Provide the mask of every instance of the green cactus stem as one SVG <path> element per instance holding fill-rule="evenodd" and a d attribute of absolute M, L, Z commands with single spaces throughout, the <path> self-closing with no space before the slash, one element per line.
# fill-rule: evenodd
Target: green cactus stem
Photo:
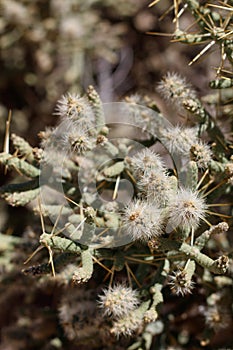
<path fill-rule="evenodd" d="M 7 153 L 2 152 L 4 153 L 0 153 L 0 164 L 1 164 L 10 168 L 11 169 L 13 168 L 21 174 L 27 176 L 25 177 L 33 178 L 38 177 L 40 174 L 40 169 L 37 168 L 23 160 L 18 158 L 17 157 Z"/>

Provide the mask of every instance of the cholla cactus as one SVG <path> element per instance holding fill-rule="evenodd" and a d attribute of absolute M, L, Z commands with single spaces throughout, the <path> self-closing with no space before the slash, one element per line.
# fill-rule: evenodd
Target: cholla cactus
<path fill-rule="evenodd" d="M 161 138 L 165 146 L 166 146 L 170 153 L 177 153 L 186 157 L 189 152 L 191 147 L 197 142 L 198 142 L 197 133 L 197 129 L 193 127 L 191 128 L 187 127 L 185 128 L 180 126 L 176 126 L 171 128 L 163 130 L 162 131 L 162 138 Z"/>
<path fill-rule="evenodd" d="M 48 186 L 50 182 L 63 183 L 64 196 L 68 204 L 45 204 L 39 208 L 42 215 L 48 215 L 55 220 L 54 226 L 50 233 L 46 232 L 42 217 L 42 233 L 40 237 L 40 248 L 47 247 L 50 257 L 49 262 L 26 269 L 25 273 L 42 274 L 49 272 L 51 265 L 55 280 L 59 285 L 68 286 L 71 282 L 77 286 L 90 280 L 95 270 L 95 262 L 105 268 L 113 281 L 115 271 L 127 270 L 127 275 L 131 284 L 130 275 L 141 288 L 140 295 L 144 295 L 145 301 L 140 302 L 139 291 L 118 283 L 104 290 L 99 297 L 99 305 L 105 317 L 110 317 L 111 328 L 104 326 L 106 331 L 117 337 L 132 336 L 136 333 L 143 334 L 143 330 L 147 331 L 146 324 L 156 322 L 159 317 L 159 305 L 164 302 L 163 289 L 167 281 L 176 296 L 186 297 L 187 294 L 194 293 L 197 286 L 194 282 L 196 266 L 199 265 L 210 273 L 225 274 L 228 268 L 229 260 L 227 256 L 209 256 L 201 252 L 212 238 L 214 234 L 223 234 L 230 227 L 225 223 L 220 223 L 207 230 L 205 226 L 215 213 L 209 210 L 213 203 L 210 194 L 220 186 L 209 188 L 209 184 L 218 179 L 219 172 L 223 171 L 223 193 L 227 193 L 229 184 L 224 164 L 210 159 L 205 163 L 205 167 L 200 166 L 200 157 L 193 157 L 192 153 L 197 144 L 204 149 L 205 145 L 196 134 L 196 127 L 187 129 L 174 126 L 174 136 L 171 143 L 172 126 L 162 126 L 161 118 L 157 131 L 161 141 L 167 148 L 172 157 L 179 154 L 187 169 L 185 182 L 181 185 L 175 171 L 171 174 L 160 154 L 146 148 L 131 156 L 132 140 L 121 138 L 114 141 L 107 137 L 111 127 L 105 124 L 106 116 L 97 92 L 91 87 L 91 99 L 68 94 L 59 101 L 59 124 L 53 129 L 45 132 L 42 144 L 44 156 L 40 159 L 34 158 L 34 152 L 30 151 L 30 156 L 25 160 L 19 159 L 6 153 L 1 153 L 1 162 L 9 167 L 14 167 L 33 179 L 29 182 L 4 186 L 1 191 L 8 202 L 15 205 L 22 205 L 38 195 L 39 186 Z M 66 320 L 68 314 L 66 310 L 68 301 L 64 300 L 59 314 L 67 337 L 82 342 L 90 332 L 96 332 L 97 323 L 88 324 L 84 331 L 79 323 L 74 327 L 72 320 Z M 120 181 L 129 178 L 134 189 L 127 203 L 117 202 L 117 198 L 121 195 Z M 150 296 L 141 278 L 128 264 L 136 262 L 148 265 L 149 269 L 144 276 L 149 282 L 151 289 Z M 94 191 L 95 187 L 112 192 L 113 202 L 103 202 L 100 193 Z M 30 146 L 13 136 L 14 146 L 20 148 L 21 154 L 26 153 Z M 167 265 L 162 265 L 153 272 L 151 269 L 156 260 L 156 254 L 161 254 Z M 82 312 L 78 303 L 71 308 L 75 314 Z M 143 258 L 137 258 L 138 244 Z M 106 322 L 98 315 L 98 324 Z M 53 255 L 56 251 L 62 254 L 53 259 Z M 218 165 L 218 170 L 214 170 L 213 161 Z M 83 136 L 77 137 L 85 130 L 86 140 Z M 125 245 L 125 250 L 118 249 L 120 245 Z M 203 173 L 203 168 L 207 168 L 211 175 L 207 172 Z M 44 180 L 39 183 L 38 176 Z M 64 227 L 58 227 L 60 221 Z M 68 106 L 71 98 L 73 104 Z M 50 178 L 43 177 L 49 173 Z M 113 259 L 113 265 L 108 265 Z M 146 115 L 145 109 L 142 118 Z"/>
<path fill-rule="evenodd" d="M 120 318 L 126 315 L 137 307 L 139 303 L 139 297 L 137 291 L 123 285 L 119 284 L 115 286 L 108 289 L 104 289 L 104 295 L 100 295 L 100 299 L 99 306 L 102 308 L 105 315 L 113 316 L 115 318 Z"/>
<path fill-rule="evenodd" d="M 205 212 L 206 208 L 205 200 L 198 195 L 198 193 L 193 191 L 189 189 L 185 189 L 181 188 L 182 189 L 178 190 L 174 197 L 171 197 L 169 210 L 170 214 L 169 219 L 170 219 L 170 223 L 174 228 L 178 226 L 182 229 L 196 229 L 199 225 L 201 220 L 203 220 L 205 216 Z"/>
<path fill-rule="evenodd" d="M 161 157 L 150 149 L 146 148 L 141 151 L 142 152 L 137 152 L 135 156 L 130 157 L 128 161 L 130 162 L 130 164 L 133 168 L 134 173 L 136 177 L 140 177 L 143 175 L 151 174 L 149 173 L 153 170 L 160 172 L 158 171 L 165 171 L 165 166 Z"/>
<path fill-rule="evenodd" d="M 167 102 L 175 106 L 175 107 L 180 109 L 183 108 L 183 102 L 188 99 L 194 99 L 196 96 L 195 90 L 188 84 L 184 78 L 180 76 L 176 73 L 172 73 L 168 72 L 163 78 L 158 85 L 157 90 L 165 99 Z"/>
<path fill-rule="evenodd" d="M 176 271 L 173 272 L 173 275 L 170 276 L 170 280 L 169 282 L 171 290 L 177 295 L 181 295 L 184 296 L 185 294 L 192 293 L 192 289 L 194 288 L 194 284 L 192 280 L 187 276 L 187 272 L 184 268 L 184 270 Z"/>
<path fill-rule="evenodd" d="M 148 242 L 149 239 L 156 236 L 160 236 L 163 232 L 163 222 L 162 217 L 161 210 L 155 206 L 145 201 L 138 200 L 138 201 L 130 203 L 126 208 L 124 212 L 122 220 L 126 231 L 131 235 L 134 241 L 137 240 Z"/>

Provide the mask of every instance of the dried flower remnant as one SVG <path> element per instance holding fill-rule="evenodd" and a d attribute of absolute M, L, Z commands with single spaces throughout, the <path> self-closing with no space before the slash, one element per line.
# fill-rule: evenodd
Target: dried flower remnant
<path fill-rule="evenodd" d="M 174 271 L 172 275 L 169 275 L 169 280 L 168 284 L 169 284 L 172 291 L 177 295 L 181 295 L 183 296 L 187 294 L 191 294 L 194 286 L 194 283 L 189 277 L 186 270 L 184 269 L 182 270 Z"/>
<path fill-rule="evenodd" d="M 187 189 L 182 188 L 178 190 L 177 194 L 171 197 L 169 205 L 169 224 L 175 228 L 179 226 L 182 229 L 196 229 L 199 225 L 200 221 L 204 219 L 206 207 L 205 200 L 199 196 L 198 192 Z"/>
<path fill-rule="evenodd" d="M 81 155 L 86 152 L 92 149 L 94 145 L 94 141 L 92 137 L 89 135 L 89 131 L 86 129 L 81 127 L 79 128 L 72 129 L 68 132 L 64 134 L 62 138 L 62 143 L 64 147 L 64 149 L 68 151 L 69 152 L 73 152 L 74 154 Z"/>
<path fill-rule="evenodd" d="M 145 175 L 152 170 L 165 171 L 165 166 L 160 156 L 151 150 L 147 148 L 139 152 L 138 152 L 133 156 L 129 158 L 130 163 L 134 170 L 135 175 L 138 177 Z"/>
<path fill-rule="evenodd" d="M 99 302 L 99 306 L 103 309 L 104 315 L 116 317 L 122 317 L 126 315 L 131 311 L 135 309 L 139 304 L 139 297 L 138 292 L 129 287 L 119 284 L 112 287 L 103 290 L 104 294 L 99 296 L 100 301 Z"/>
<path fill-rule="evenodd" d="M 81 97 L 77 94 L 72 93 L 68 93 L 68 94 L 62 96 L 60 100 L 58 100 L 55 110 L 54 114 L 64 119 L 69 119 L 73 121 L 74 122 L 84 123 L 85 125 L 93 122 L 94 118 L 94 116 L 90 105 L 86 97 Z"/>
<path fill-rule="evenodd" d="M 124 227 L 127 231 L 128 234 L 132 236 L 133 240 L 137 240 L 146 241 L 146 242 L 151 238 L 155 236 L 159 236 L 162 234 L 163 224 L 162 219 L 161 210 L 154 205 L 142 200 L 137 200 L 132 202 L 125 208 L 122 219 Z"/>
<path fill-rule="evenodd" d="M 198 143 L 197 133 L 197 129 L 194 127 L 187 127 L 185 128 L 181 126 L 178 125 L 171 128 L 166 128 L 168 129 L 161 130 L 161 141 L 171 154 L 175 153 L 180 155 L 188 157 L 190 153 L 190 149 L 193 145 Z"/>
<path fill-rule="evenodd" d="M 168 72 L 163 78 L 158 85 L 157 90 L 163 97 L 167 102 L 174 105 L 179 109 L 181 109 L 183 105 L 183 101 L 188 98 L 192 99 L 196 97 L 196 93 L 195 92 L 190 85 L 190 84 L 187 83 L 186 79 L 175 73 Z"/>

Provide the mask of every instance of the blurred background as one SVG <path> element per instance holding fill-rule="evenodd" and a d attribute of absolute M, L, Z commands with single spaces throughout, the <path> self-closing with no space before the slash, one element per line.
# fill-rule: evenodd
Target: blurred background
<path fill-rule="evenodd" d="M 166 36 L 154 36 L 146 33 L 151 32 L 173 33 L 175 27 L 172 20 L 174 14 L 172 10 L 165 14 L 172 2 L 164 0 L 159 2 L 156 6 L 148 7 L 151 1 L 143 0 L 86 0 L 34 0 L 2 0 L 0 24 L 1 39 L 0 44 L 1 53 L 0 60 L 1 70 L 0 93 L 0 120 L 1 136 L 5 128 L 5 120 L 10 109 L 13 111 L 12 131 L 25 137 L 35 146 L 38 142 L 37 133 L 49 125 L 56 123 L 56 118 L 52 114 L 57 100 L 68 91 L 82 93 L 91 83 L 98 90 L 104 102 L 116 101 L 130 93 L 154 94 L 156 85 L 161 76 L 169 70 L 179 72 L 188 77 L 195 85 L 202 86 L 207 74 L 203 65 L 198 64 L 191 68 L 187 65 L 191 58 L 200 51 L 200 47 L 189 47 L 185 45 L 174 43 L 169 43 L 170 38 Z M 183 29 L 191 24 L 189 14 L 185 13 L 180 19 Z M 193 74 L 197 69 L 199 74 Z"/>

